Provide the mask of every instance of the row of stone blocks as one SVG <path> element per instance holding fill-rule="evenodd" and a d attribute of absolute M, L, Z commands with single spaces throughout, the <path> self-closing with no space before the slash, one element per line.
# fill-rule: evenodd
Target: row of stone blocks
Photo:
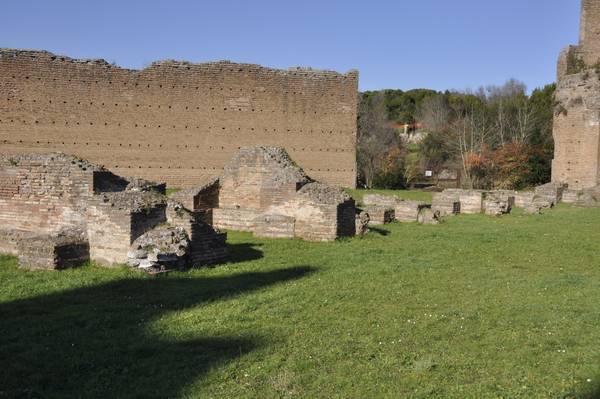
<path fill-rule="evenodd" d="M 509 213 L 513 207 L 523 208 L 527 213 L 539 213 L 541 209 L 550 208 L 560 201 L 566 191 L 564 185 L 548 184 L 539 187 L 533 192 L 520 192 L 509 190 L 481 190 L 447 189 L 442 192 L 433 194 L 432 204 L 428 204 L 424 202 L 403 200 L 396 197 L 376 194 L 365 195 L 363 201 L 366 206 L 366 210 L 371 218 L 370 224 L 377 225 L 385 224 L 395 220 L 403 222 L 411 222 L 420 221 L 420 215 L 424 215 L 421 221 L 430 220 L 438 220 L 446 216 L 461 214 L 479 214 L 483 213 L 490 216 L 497 216 Z M 587 198 L 585 194 L 579 194 L 579 198 Z"/>
<path fill-rule="evenodd" d="M 377 194 L 368 194 L 363 197 L 363 202 L 365 206 L 365 210 L 369 216 L 371 225 L 381 225 L 389 223 L 395 220 L 402 222 L 417 222 L 432 223 L 438 220 L 431 214 L 431 205 L 421 201 L 402 200 L 394 196 L 390 196 Z"/>
<path fill-rule="evenodd" d="M 525 213 L 534 214 L 540 213 L 542 210 L 551 208 L 561 202 L 573 204 L 577 206 L 590 207 L 600 206 L 600 187 L 581 190 L 569 190 L 567 184 L 549 183 L 537 187 L 532 191 L 494 190 L 490 191 L 478 190 L 449 189 L 434 195 L 433 207 L 440 210 L 445 215 L 462 213 L 469 214 L 477 214 L 482 212 L 489 215 L 499 215 L 510 212 L 513 207 L 522 209 Z"/>

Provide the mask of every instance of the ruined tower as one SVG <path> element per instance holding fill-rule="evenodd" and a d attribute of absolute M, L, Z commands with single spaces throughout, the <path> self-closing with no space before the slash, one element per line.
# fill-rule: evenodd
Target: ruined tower
<path fill-rule="evenodd" d="M 580 41 L 578 46 L 569 46 L 561 53 L 558 64 L 558 72 L 553 136 L 555 141 L 555 151 L 552 169 L 552 182 L 567 183 L 571 189 L 582 189 L 600 185 L 600 0 L 582 0 L 581 15 Z"/>
<path fill-rule="evenodd" d="M 588 64 L 594 64 L 599 60 L 600 56 L 600 1 L 594 0 L 582 0 L 581 15 L 580 37 L 579 48 L 585 60 Z"/>

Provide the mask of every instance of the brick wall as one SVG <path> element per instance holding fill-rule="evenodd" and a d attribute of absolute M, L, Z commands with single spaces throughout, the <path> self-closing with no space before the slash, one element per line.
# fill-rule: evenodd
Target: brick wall
<path fill-rule="evenodd" d="M 138 71 L 111 66 L 103 61 L 81 61 L 44 52 L 3 49 L 0 53 L 0 153 L 44 152 L 57 151 L 74 154 L 104 165 L 121 176 L 135 176 L 166 182 L 173 187 L 194 186 L 200 179 L 220 174 L 224 165 L 240 147 L 260 145 L 282 146 L 314 178 L 338 186 L 354 186 L 356 174 L 356 111 L 358 75 L 353 71 L 346 74 L 301 69 L 277 70 L 253 65 L 224 62 L 197 64 L 169 61 L 156 62 L 146 69 Z"/>
<path fill-rule="evenodd" d="M 600 183 L 600 81 L 595 72 L 583 72 L 579 74 L 565 76 L 559 81 L 556 93 L 558 108 L 554 118 L 554 129 L 555 151 L 552 167 L 552 182 L 567 183 L 571 189 L 581 189 L 595 186 Z"/>
<path fill-rule="evenodd" d="M 552 165 L 552 181 L 556 183 L 567 183 L 572 190 L 593 187 L 600 184 L 600 80 L 594 66 L 600 59 L 600 0 L 582 0 L 580 36 L 579 46 L 568 46 L 560 55 L 557 68 L 558 82 L 555 96 L 557 105 L 555 111 L 553 133 L 555 145 L 554 159 Z M 587 68 L 581 71 L 580 65 L 570 65 L 578 59 L 582 60 Z"/>
<path fill-rule="evenodd" d="M 580 34 L 580 45 L 579 47 L 584 59 L 589 65 L 593 65 L 600 60 L 600 1 L 596 0 L 582 0 Z"/>
<path fill-rule="evenodd" d="M 93 170 L 88 169 L 86 164 L 79 165 L 75 163 L 71 163 L 71 159 L 62 159 L 58 157 L 0 157 L 0 228 L 8 227 L 19 230 L 46 233 L 81 225 L 84 219 L 80 211 L 85 207 L 81 200 L 92 197 L 93 192 Z"/>

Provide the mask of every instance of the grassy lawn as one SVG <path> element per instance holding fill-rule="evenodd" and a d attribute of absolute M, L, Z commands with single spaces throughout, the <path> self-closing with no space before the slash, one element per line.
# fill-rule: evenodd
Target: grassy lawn
<path fill-rule="evenodd" d="M 261 240 L 244 233 L 230 233 L 234 261 L 215 268 L 150 277 L 123 268 L 104 269 L 93 266 L 62 272 L 28 272 L 17 269 L 14 257 L 0 257 L 0 398 L 116 397 L 253 398 L 600 398 L 600 209 L 586 210 L 562 206 L 539 217 L 516 214 L 497 219 L 480 216 L 458 216 L 437 227 L 395 223 L 368 233 L 367 237 L 322 244 L 288 240 Z"/>

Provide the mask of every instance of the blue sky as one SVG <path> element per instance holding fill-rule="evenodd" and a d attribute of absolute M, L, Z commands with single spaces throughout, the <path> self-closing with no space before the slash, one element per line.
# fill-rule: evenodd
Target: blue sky
<path fill-rule="evenodd" d="M 350 69 L 360 70 L 360 89 L 401 88 L 463 89 L 502 83 L 510 78 L 522 79 L 531 89 L 554 81 L 557 56 L 562 47 L 577 42 L 580 0 L 242 0 L 1 0 L 0 47 L 43 49 L 77 58 L 102 58 L 128 68 L 142 68 L 155 60 L 171 58 L 199 62 L 221 60 L 255 63 L 273 67 L 307 66 L 344 72 Z"/>

